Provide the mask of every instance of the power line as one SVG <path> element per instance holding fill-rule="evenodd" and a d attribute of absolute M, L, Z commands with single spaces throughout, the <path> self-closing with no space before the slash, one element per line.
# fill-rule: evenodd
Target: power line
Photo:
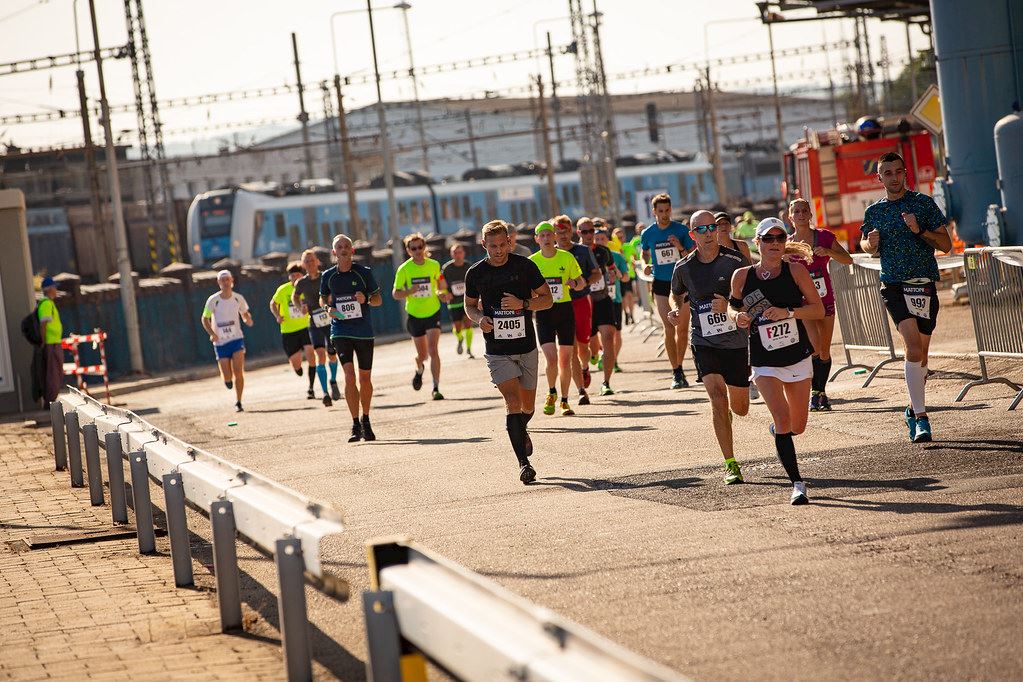
<path fill-rule="evenodd" d="M 41 70 L 77 65 L 83 61 L 92 61 L 95 55 L 92 51 L 80 52 L 41 57 L 0 64 L 0 76 L 25 73 Z M 130 47 L 127 45 L 114 47 L 100 49 L 102 59 L 121 59 L 129 56 Z"/>

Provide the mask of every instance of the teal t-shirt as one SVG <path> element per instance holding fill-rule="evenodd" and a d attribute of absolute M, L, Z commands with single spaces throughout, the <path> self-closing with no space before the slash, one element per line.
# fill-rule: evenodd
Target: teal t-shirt
<path fill-rule="evenodd" d="M 620 254 L 616 252 L 612 252 L 615 265 L 619 272 L 628 274 L 631 280 L 632 275 L 628 273 L 628 265 L 625 258 Z M 621 281 L 619 278 L 615 283 L 613 298 L 614 302 L 621 303 L 622 299 L 622 294 Z"/>

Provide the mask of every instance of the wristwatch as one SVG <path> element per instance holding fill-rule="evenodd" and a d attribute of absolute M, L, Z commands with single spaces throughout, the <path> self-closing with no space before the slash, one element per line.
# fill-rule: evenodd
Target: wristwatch
<path fill-rule="evenodd" d="M 788 309 L 787 307 L 788 313 L 788 318 L 794 318 L 795 316 L 795 312 L 793 308 L 789 307 Z"/>

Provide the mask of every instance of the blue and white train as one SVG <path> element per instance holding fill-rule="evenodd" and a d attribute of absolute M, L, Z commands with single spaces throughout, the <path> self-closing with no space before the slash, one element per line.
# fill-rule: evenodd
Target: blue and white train
<path fill-rule="evenodd" d="M 208 191 L 196 196 L 188 210 L 187 225 L 191 262 L 200 267 L 228 257 L 243 264 L 257 262 L 261 256 L 271 252 L 295 253 L 316 245 L 329 246 L 335 234 L 351 234 L 345 192 L 328 192 L 281 196 L 272 193 L 235 188 Z M 395 189 L 398 211 L 397 222 L 402 235 L 418 231 L 449 235 L 463 228 L 475 230 L 491 219 L 500 218 L 516 223 L 534 224 L 550 216 L 542 215 L 543 198 L 546 193 L 546 181 L 539 175 L 518 176 L 401 187 Z M 679 205 L 710 205 L 717 200 L 710 163 L 700 160 L 618 167 L 622 209 L 634 209 L 637 194 L 665 189 Z M 358 213 L 371 241 L 381 234 L 387 241 L 387 203 L 385 189 L 358 190 Z M 555 173 L 559 210 L 575 217 L 583 211 L 579 171 Z"/>

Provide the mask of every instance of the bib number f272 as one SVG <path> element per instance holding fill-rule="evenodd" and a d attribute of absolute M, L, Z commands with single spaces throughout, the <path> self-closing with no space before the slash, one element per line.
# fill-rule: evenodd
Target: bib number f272
<path fill-rule="evenodd" d="M 662 242 L 656 244 L 654 249 L 655 261 L 656 265 L 665 265 L 672 264 L 678 261 L 680 257 L 679 252 L 670 242 Z"/>
<path fill-rule="evenodd" d="M 926 287 L 903 287 L 903 293 L 906 306 L 910 314 L 918 318 L 927 319 L 931 319 L 930 302 L 930 294 Z"/>
<path fill-rule="evenodd" d="M 526 338 L 526 325 L 525 316 L 514 311 L 495 311 L 492 317 L 494 325 L 494 338 L 497 340 L 511 340 Z"/>
<path fill-rule="evenodd" d="M 758 328 L 761 342 L 764 348 L 770 352 L 796 344 L 799 340 L 799 332 L 797 324 L 793 318 L 774 322 L 766 321 L 760 324 Z"/>
<path fill-rule="evenodd" d="M 339 318 L 343 320 L 349 320 L 362 318 L 363 316 L 361 305 L 353 296 L 336 297 L 335 306 Z"/>

